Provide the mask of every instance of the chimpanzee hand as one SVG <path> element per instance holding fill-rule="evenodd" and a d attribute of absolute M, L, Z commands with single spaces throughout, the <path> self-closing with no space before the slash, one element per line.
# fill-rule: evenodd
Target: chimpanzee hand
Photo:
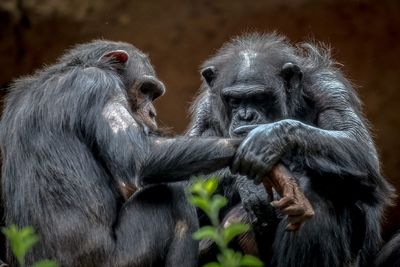
<path fill-rule="evenodd" d="M 282 198 L 271 202 L 271 205 L 277 209 L 283 214 L 288 215 L 287 220 L 288 224 L 286 228 L 289 231 L 296 231 L 308 220 L 314 216 L 314 211 L 309 201 L 290 172 L 282 164 L 278 164 L 268 173 L 268 177 L 264 177 L 263 184 L 267 191 L 269 187 L 273 187 Z"/>
<path fill-rule="evenodd" d="M 240 145 L 235 155 L 231 168 L 232 173 L 238 173 L 254 180 L 254 183 L 259 184 L 276 163 L 280 160 L 282 156 L 289 148 L 290 144 L 288 138 L 285 138 L 286 127 L 288 123 L 287 121 L 280 121 L 275 123 L 259 125 L 250 125 L 237 128 L 234 132 L 239 135 L 249 132 L 247 136 Z"/>
<path fill-rule="evenodd" d="M 236 153 L 232 167 L 232 172 L 236 171 L 253 179 L 255 183 L 263 182 L 264 186 L 268 192 L 272 186 L 276 190 L 282 199 L 270 203 L 284 214 L 288 216 L 288 221 L 287 230 L 292 231 L 298 230 L 304 222 L 313 217 L 314 211 L 310 203 L 289 172 L 282 164 L 277 164 L 281 156 L 290 149 L 291 143 L 287 133 L 292 132 L 296 125 L 294 121 L 290 120 L 284 120 L 279 122 L 257 126 L 258 125 L 252 125 L 241 127 L 235 130 L 235 134 L 242 134 L 251 131 L 242 143 Z"/>

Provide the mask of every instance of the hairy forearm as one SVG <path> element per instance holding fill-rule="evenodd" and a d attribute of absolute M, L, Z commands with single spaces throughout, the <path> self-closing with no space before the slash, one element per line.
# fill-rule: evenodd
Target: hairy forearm
<path fill-rule="evenodd" d="M 170 182 L 184 180 L 188 179 L 191 175 L 202 174 L 207 174 L 222 168 L 228 167 L 241 141 L 234 139 L 208 138 L 200 138 L 180 137 L 171 139 L 157 138 L 154 139 L 150 157 L 143 168 L 141 182 L 145 184 L 149 183 Z"/>
<path fill-rule="evenodd" d="M 379 171 L 379 165 L 376 153 L 374 148 L 368 141 L 366 137 L 351 131 L 326 130 L 319 128 L 307 125 L 301 122 L 293 120 L 286 120 L 284 128 L 286 141 L 290 144 L 291 150 L 298 154 L 304 165 L 321 172 L 335 173 L 344 176 L 367 177 L 371 175 L 371 170 Z"/>

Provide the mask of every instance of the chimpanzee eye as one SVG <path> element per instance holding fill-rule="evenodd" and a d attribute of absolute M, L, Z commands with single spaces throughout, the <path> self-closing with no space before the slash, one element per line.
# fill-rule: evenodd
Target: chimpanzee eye
<path fill-rule="evenodd" d="M 156 117 L 156 115 L 154 111 L 150 110 L 149 112 L 149 116 L 151 119 L 155 119 Z"/>
<path fill-rule="evenodd" d="M 228 101 L 228 105 L 232 108 L 235 108 L 239 106 L 241 102 L 241 99 L 240 98 L 230 97 L 229 96 L 227 103 Z"/>
<path fill-rule="evenodd" d="M 262 95 L 258 95 L 253 97 L 252 99 L 252 103 L 258 104 L 262 104 L 268 100 L 268 99 L 263 93 Z"/>
<path fill-rule="evenodd" d="M 273 103 L 275 103 L 277 100 L 277 96 L 270 92 L 266 92 L 264 93 L 255 95 L 251 100 L 252 102 L 253 103 L 257 105 L 267 105 Z M 272 91 L 271 89 L 270 91 Z"/>

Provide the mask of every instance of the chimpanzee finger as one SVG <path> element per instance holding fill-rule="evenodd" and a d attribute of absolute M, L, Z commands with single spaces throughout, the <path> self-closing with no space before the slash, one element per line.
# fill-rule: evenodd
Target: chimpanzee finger
<path fill-rule="evenodd" d="M 231 167 L 231 171 L 234 175 L 235 174 L 243 172 L 241 170 L 242 166 L 244 159 L 245 161 L 247 157 L 246 155 L 248 151 L 248 146 L 243 146 L 243 142 L 239 147 L 235 154 L 233 162 Z"/>
<path fill-rule="evenodd" d="M 252 169 L 252 162 L 248 160 L 246 156 L 242 153 L 241 152 L 240 156 L 236 156 L 232 165 L 231 170 L 231 171 L 233 174 L 237 174 L 245 176 L 250 179 L 252 179 L 254 178 L 247 175 L 249 174 L 251 167 Z"/>
<path fill-rule="evenodd" d="M 279 200 L 278 200 L 271 202 L 271 205 L 276 208 L 278 209 L 282 209 L 294 204 L 295 202 L 293 198 L 291 197 L 284 197 Z"/>
<path fill-rule="evenodd" d="M 300 205 L 291 205 L 281 210 L 281 212 L 289 216 L 300 216 L 305 214 L 305 209 Z"/>
<path fill-rule="evenodd" d="M 253 162 L 251 169 L 250 169 L 248 174 L 249 178 L 253 179 L 255 181 L 256 178 L 258 173 L 261 172 L 262 168 L 261 164 L 260 163 L 256 161 L 257 162 Z"/>
<path fill-rule="evenodd" d="M 270 172 L 272 169 L 277 163 L 280 159 L 280 158 L 275 155 L 270 149 L 267 149 L 263 151 L 262 162 L 264 163 L 265 167 L 265 169 L 266 173 Z"/>
<path fill-rule="evenodd" d="M 315 214 L 314 210 L 312 208 L 308 208 L 305 212 L 303 216 L 308 219 L 312 218 Z"/>
<path fill-rule="evenodd" d="M 234 157 L 233 161 L 231 165 L 231 168 L 230 169 L 233 174 L 237 174 L 239 170 L 240 167 L 241 157 L 240 151 L 237 151 L 235 156 Z"/>
<path fill-rule="evenodd" d="M 258 185 L 264 181 L 264 178 L 265 180 L 268 172 L 267 170 L 263 165 L 263 168 L 259 171 L 255 177 L 254 182 L 254 184 Z"/>
<path fill-rule="evenodd" d="M 253 163 L 249 160 L 245 158 L 241 160 L 239 164 L 240 164 L 240 166 L 238 172 L 240 175 L 247 176 L 249 178 L 253 178 L 248 176 L 250 171 L 252 167 Z"/>
<path fill-rule="evenodd" d="M 286 183 L 282 188 L 281 187 L 282 191 L 281 193 L 283 197 L 290 197 L 294 199 L 295 200 L 297 199 L 294 192 L 293 185 L 291 183 Z"/>
<path fill-rule="evenodd" d="M 263 162 L 257 159 L 253 159 L 255 158 L 254 156 L 248 159 L 252 161 L 252 167 L 249 171 L 248 174 L 249 178 L 253 180 L 256 185 L 260 184 L 261 183 L 264 176 L 265 170 L 265 168 Z"/>
<path fill-rule="evenodd" d="M 258 127 L 260 125 L 244 125 L 246 126 L 241 126 L 237 128 L 234 130 L 233 131 L 234 134 L 239 136 L 246 135 L 252 130 Z"/>

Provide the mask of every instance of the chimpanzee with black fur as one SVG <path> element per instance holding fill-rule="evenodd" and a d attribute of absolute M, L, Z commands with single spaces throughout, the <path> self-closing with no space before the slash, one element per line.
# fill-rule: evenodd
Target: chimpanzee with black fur
<path fill-rule="evenodd" d="M 2 173 L 2 191 L 7 225 L 15 224 L 19 227 L 30 225 L 40 234 L 40 241 L 27 256 L 26 265 L 45 258 L 54 259 L 62 266 L 196 266 L 198 245 L 190 236 L 197 226 L 195 211 L 185 200 L 182 184 L 162 184 L 187 179 L 191 174 L 211 172 L 224 167 L 230 163 L 238 145 L 238 140 L 215 138 L 201 139 L 184 137 L 170 138 L 160 137 L 157 131 L 153 101 L 164 93 L 164 86 L 157 78 L 147 56 L 129 44 L 109 41 L 95 41 L 74 48 L 61 57 L 56 64 L 16 81 L 11 87 L 7 97 L 1 123 L 1 144 L 3 160 Z M 16 266 L 15 260 L 8 250 L 8 260 L 11 266 Z M 135 189 L 139 191 L 130 196 Z"/>
<path fill-rule="evenodd" d="M 296 232 L 285 231 L 288 218 L 277 213 L 278 224 L 271 245 L 271 256 L 265 261 L 271 266 L 281 267 L 298 266 L 322 266 L 327 267 L 368 266 L 372 263 L 381 243 L 381 220 L 384 207 L 389 203 L 394 191 L 381 174 L 378 156 L 368 128 L 368 124 L 362 113 L 360 102 L 350 83 L 345 79 L 330 57 L 329 50 L 307 43 L 292 45 L 284 38 L 275 34 L 250 34 L 226 43 L 215 56 L 203 63 L 202 74 L 204 80 L 193 110 L 193 121 L 188 135 L 209 137 L 214 136 L 230 138 L 249 133 L 238 149 L 230 172 L 225 170 L 221 191 L 230 193 L 231 207 L 243 203 L 247 210 L 256 217 L 255 222 L 259 221 L 259 203 L 268 202 L 262 187 L 253 188 L 243 179 L 232 180 L 233 174 L 245 175 L 259 183 L 274 165 L 281 163 L 289 169 L 315 210 L 314 218 L 307 222 Z M 258 239 L 258 245 L 268 249 L 268 239 Z M 263 215 L 274 216 L 267 208 Z M 263 125 L 252 131 L 254 125 Z M 265 224 L 267 229 L 275 224 Z"/>

